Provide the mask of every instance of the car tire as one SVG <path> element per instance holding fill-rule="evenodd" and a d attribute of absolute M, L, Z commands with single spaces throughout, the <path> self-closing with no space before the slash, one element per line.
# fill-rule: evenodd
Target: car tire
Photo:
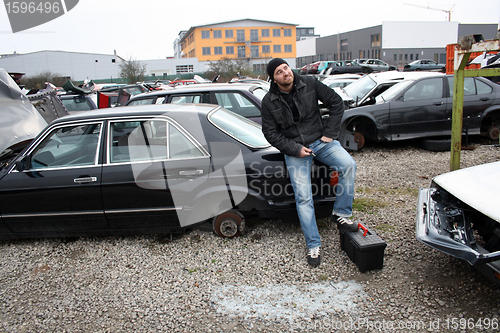
<path fill-rule="evenodd" d="M 235 210 L 230 210 L 214 217 L 212 223 L 214 232 L 219 236 L 224 238 L 228 238 L 237 237 L 243 234 L 245 229 L 245 219 L 243 215 L 239 211 Z"/>
<path fill-rule="evenodd" d="M 422 142 L 422 148 L 429 151 L 440 152 L 446 151 L 450 151 L 451 149 L 451 139 L 423 139 Z"/>

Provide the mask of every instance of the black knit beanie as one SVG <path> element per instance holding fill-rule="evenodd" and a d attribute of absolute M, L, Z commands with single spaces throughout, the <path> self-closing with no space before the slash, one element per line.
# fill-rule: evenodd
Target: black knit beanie
<path fill-rule="evenodd" d="M 267 66 L 267 72 L 271 80 L 271 82 L 274 78 L 274 72 L 276 68 L 282 64 L 287 64 L 287 63 L 284 59 L 280 58 L 275 58 L 270 61 L 269 62 Z"/>

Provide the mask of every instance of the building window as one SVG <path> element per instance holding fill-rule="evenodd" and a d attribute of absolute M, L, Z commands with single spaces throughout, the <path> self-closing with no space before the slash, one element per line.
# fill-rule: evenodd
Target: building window
<path fill-rule="evenodd" d="M 410 61 L 413 61 L 413 54 L 410 54 Z"/>
<path fill-rule="evenodd" d="M 237 30 L 237 41 L 240 42 L 244 42 L 245 40 L 245 30 Z"/>
<path fill-rule="evenodd" d="M 112 58 L 114 59 L 111 59 L 112 64 L 113 63 L 116 63 L 116 59 Z"/>
<path fill-rule="evenodd" d="M 262 53 L 266 54 L 271 52 L 270 49 L 270 45 L 262 45 Z"/>
<path fill-rule="evenodd" d="M 258 58 L 259 56 L 259 46 L 257 45 L 252 45 L 251 48 L 251 57 L 254 58 Z"/>
<path fill-rule="evenodd" d="M 292 51 L 292 45 L 284 45 L 284 52 L 287 53 L 291 53 Z"/>
<path fill-rule="evenodd" d="M 189 73 L 194 72 L 194 70 L 193 65 L 177 65 L 176 68 L 176 72 L 177 74 L 182 73 Z M 164 75 L 167 75 L 167 73 L 164 73 Z"/>
<path fill-rule="evenodd" d="M 261 36 L 264 37 L 270 37 L 269 30 L 270 29 L 262 29 L 261 32 Z"/>
<path fill-rule="evenodd" d="M 246 50 L 245 46 L 238 46 L 238 54 L 238 58 L 245 58 L 246 56 Z"/>
<path fill-rule="evenodd" d="M 405 61 L 408 61 L 408 54 L 405 54 Z"/>
<path fill-rule="evenodd" d="M 225 38 L 234 38 L 233 35 L 233 30 L 225 30 Z"/>
<path fill-rule="evenodd" d="M 279 29 L 273 29 L 273 37 L 281 37 L 281 30 Z"/>
<path fill-rule="evenodd" d="M 281 45 L 273 45 L 273 52 L 276 53 L 281 53 Z"/>
<path fill-rule="evenodd" d="M 341 39 L 341 46 L 340 44 L 341 48 L 340 50 L 341 52 L 343 51 L 347 51 L 348 49 L 348 41 L 347 39 L 343 39 L 342 41 Z"/>
<path fill-rule="evenodd" d="M 210 47 L 203 47 L 202 50 L 202 54 L 205 55 L 211 55 L 211 51 Z"/>
<path fill-rule="evenodd" d="M 380 47 L 381 45 L 380 38 L 380 34 L 373 34 L 375 35 L 371 35 L 371 47 L 373 48 Z"/>
<path fill-rule="evenodd" d="M 394 62 L 397 62 L 397 54 L 394 54 L 394 60 L 393 58 Z"/>
<path fill-rule="evenodd" d="M 268 65 L 264 64 L 253 64 L 253 71 L 261 72 L 265 72 L 266 70 L 266 66 Z"/>
<path fill-rule="evenodd" d="M 258 41 L 259 37 L 258 39 L 258 30 L 256 29 L 251 29 L 250 32 L 250 40 L 251 42 L 255 42 Z"/>
<path fill-rule="evenodd" d="M 214 47 L 214 55 L 220 55 L 224 54 L 222 52 L 222 47 Z"/>
<path fill-rule="evenodd" d="M 292 30 L 288 28 L 286 29 L 284 29 L 284 36 L 287 37 L 291 37 L 292 35 Z"/>
<path fill-rule="evenodd" d="M 220 30 L 214 30 L 213 32 L 213 36 L 214 40 L 215 38 L 219 39 L 222 38 L 222 31 Z"/>
<path fill-rule="evenodd" d="M 419 55 L 417 54 L 415 54 L 415 60 L 419 60 Z"/>
<path fill-rule="evenodd" d="M 202 33 L 202 39 L 209 39 L 210 37 L 210 31 L 206 30 L 203 30 Z"/>
<path fill-rule="evenodd" d="M 226 54 L 234 54 L 234 46 L 226 46 Z"/>

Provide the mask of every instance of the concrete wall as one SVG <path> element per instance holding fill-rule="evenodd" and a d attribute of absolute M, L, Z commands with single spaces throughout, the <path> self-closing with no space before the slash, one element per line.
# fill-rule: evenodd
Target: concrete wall
<path fill-rule="evenodd" d="M 77 80 L 111 78 L 115 78 L 119 77 L 119 65 L 122 59 L 115 55 L 96 54 L 56 51 L 42 51 L 33 53 L 12 55 L 0 58 L 0 68 L 4 68 L 7 72 L 18 72 L 25 73 L 26 76 L 34 76 L 43 72 L 49 71 L 53 74 L 58 74 L 64 77 L 69 77 L 73 80 Z"/>

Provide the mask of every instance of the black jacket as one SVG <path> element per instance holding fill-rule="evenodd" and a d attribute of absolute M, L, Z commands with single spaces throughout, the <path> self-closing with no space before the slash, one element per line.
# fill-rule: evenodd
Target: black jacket
<path fill-rule="evenodd" d="M 334 139 L 338 139 L 340 124 L 344 111 L 344 104 L 342 99 L 338 94 L 315 78 L 294 73 L 294 92 L 293 99 L 297 107 L 300 116 L 299 120 L 295 122 L 291 111 L 284 99 L 276 83 L 272 82 L 270 90 L 262 100 L 262 131 L 269 143 L 285 154 L 298 157 L 302 147 L 307 145 L 325 136 Z M 328 117 L 322 118 L 319 107 L 318 100 L 322 102 L 328 110 Z"/>

